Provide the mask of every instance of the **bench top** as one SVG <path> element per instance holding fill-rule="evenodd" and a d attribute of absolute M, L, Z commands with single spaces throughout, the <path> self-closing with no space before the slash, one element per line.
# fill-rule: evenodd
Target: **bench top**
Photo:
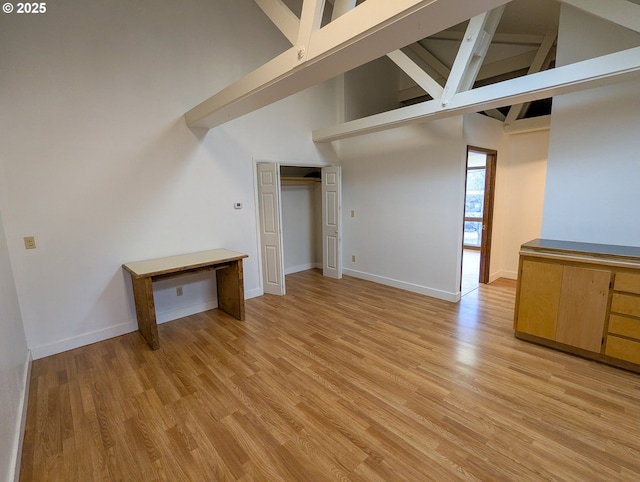
<path fill-rule="evenodd" d="M 136 278 L 149 277 L 184 271 L 189 271 L 234 261 L 248 257 L 249 255 L 226 249 L 216 249 L 205 251 L 140 261 L 124 263 L 123 268 Z"/>

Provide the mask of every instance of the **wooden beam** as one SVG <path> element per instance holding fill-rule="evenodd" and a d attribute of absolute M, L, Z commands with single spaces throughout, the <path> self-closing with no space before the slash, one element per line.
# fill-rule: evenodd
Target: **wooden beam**
<path fill-rule="evenodd" d="M 606 20 L 617 24 L 636 32 L 640 32 L 640 5 L 635 4 L 627 0 L 560 0 L 564 3 Z"/>
<path fill-rule="evenodd" d="M 287 7 L 282 0 L 254 0 L 255 2 L 289 41 L 293 46 L 297 42 L 298 36 L 300 21 L 296 15 Z"/>
<path fill-rule="evenodd" d="M 295 46 L 191 109 L 184 115 L 188 127 L 211 128 L 277 101 L 384 55 L 470 18 L 480 13 L 508 3 L 511 0 L 393 0 L 368 0 L 325 26 L 311 33 L 302 59 L 298 58 L 300 45 Z"/>
<path fill-rule="evenodd" d="M 453 96 L 462 91 L 470 89 L 475 81 L 489 46 L 505 7 L 504 5 L 472 18 L 469 22 L 464 39 L 461 44 L 440 100 L 440 108 L 446 108 Z"/>
<path fill-rule="evenodd" d="M 440 98 L 444 91 L 443 87 L 439 84 L 419 66 L 405 54 L 400 50 L 396 50 L 386 55 L 422 88 L 426 92 L 433 98 Z"/>
<path fill-rule="evenodd" d="M 516 104 L 626 81 L 640 79 L 640 46 L 622 51 L 513 79 L 458 93 L 451 100 L 446 109 L 437 109 L 438 101 L 433 100 L 356 120 L 339 125 L 314 130 L 312 138 L 316 142 L 328 142 L 416 123 Z"/>

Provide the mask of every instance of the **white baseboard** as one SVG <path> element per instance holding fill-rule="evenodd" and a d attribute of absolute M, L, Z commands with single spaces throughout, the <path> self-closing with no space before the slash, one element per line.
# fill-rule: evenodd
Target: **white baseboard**
<path fill-rule="evenodd" d="M 446 301 L 455 302 L 460 301 L 460 293 L 448 292 L 427 287 L 390 278 L 349 269 L 343 269 L 343 274 L 397 288 L 421 294 Z"/>
<path fill-rule="evenodd" d="M 156 320 L 157 324 L 161 324 L 170 321 L 185 317 L 190 315 L 206 311 L 217 308 L 218 304 L 217 299 L 212 299 L 204 302 L 181 307 L 177 309 L 163 312 L 161 313 L 156 312 Z"/>
<path fill-rule="evenodd" d="M 120 324 L 86 333 L 73 337 L 51 343 L 41 345 L 31 348 L 31 354 L 34 360 L 38 359 L 112 338 L 139 330 L 136 319 Z M 200 303 L 194 304 L 174 310 L 156 313 L 156 319 L 158 324 L 160 324 L 190 315 L 217 308 L 217 298 Z M 264 295 L 260 288 L 251 290 L 245 292 L 245 299 L 249 299 L 255 297 Z"/>
<path fill-rule="evenodd" d="M 285 275 L 287 275 L 316 268 L 321 269 L 322 265 L 318 263 L 306 263 L 306 264 L 285 268 Z"/>
<path fill-rule="evenodd" d="M 517 272 L 504 270 L 502 270 L 490 275 L 489 281 L 490 283 L 500 278 L 503 278 L 516 280 L 517 278 Z"/>
<path fill-rule="evenodd" d="M 14 436 L 11 467 L 12 468 L 9 474 L 9 481 L 18 482 L 20 477 L 20 470 L 22 453 L 22 449 L 25 431 L 29 394 L 31 369 L 33 360 L 31 350 L 28 350 L 22 382 L 21 394 L 18 406 L 18 414 Z"/>
<path fill-rule="evenodd" d="M 245 300 L 257 297 L 264 295 L 264 291 L 260 288 L 256 288 L 256 289 L 245 291 Z"/>
<path fill-rule="evenodd" d="M 123 335 L 138 330 L 137 322 L 134 320 L 112 326 L 54 342 L 37 346 L 31 348 L 33 359 L 35 360 L 66 351 L 84 346 L 111 338 Z"/>

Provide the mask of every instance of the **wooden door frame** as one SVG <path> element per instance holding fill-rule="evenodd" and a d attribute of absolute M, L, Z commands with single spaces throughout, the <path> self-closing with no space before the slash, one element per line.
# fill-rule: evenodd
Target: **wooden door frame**
<path fill-rule="evenodd" d="M 468 157 L 470 151 L 486 153 L 485 185 L 483 214 L 480 256 L 480 266 L 479 283 L 489 284 L 490 279 L 490 270 L 491 248 L 494 204 L 496 171 L 497 163 L 497 150 L 476 147 L 468 145 L 465 163 L 465 200 L 466 198 L 466 174 L 468 170 Z M 463 214 L 463 230 L 464 228 L 464 212 Z M 463 250 L 464 248 L 464 239 L 463 241 Z"/>

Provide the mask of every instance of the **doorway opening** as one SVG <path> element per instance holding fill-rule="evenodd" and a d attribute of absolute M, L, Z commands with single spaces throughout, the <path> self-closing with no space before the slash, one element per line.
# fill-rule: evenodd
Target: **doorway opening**
<path fill-rule="evenodd" d="M 497 151 L 468 146 L 467 151 L 465 194 L 465 207 L 463 223 L 461 294 L 463 296 L 478 288 L 480 283 L 488 283 L 490 276 L 490 261 L 494 195 Z"/>
<path fill-rule="evenodd" d="M 257 184 L 258 221 L 263 287 L 264 293 L 282 295 L 286 294 L 285 275 L 312 268 L 322 268 L 324 276 L 340 279 L 342 275 L 341 246 L 339 235 L 341 187 L 340 167 L 314 167 L 286 166 L 271 162 L 256 162 Z"/>

